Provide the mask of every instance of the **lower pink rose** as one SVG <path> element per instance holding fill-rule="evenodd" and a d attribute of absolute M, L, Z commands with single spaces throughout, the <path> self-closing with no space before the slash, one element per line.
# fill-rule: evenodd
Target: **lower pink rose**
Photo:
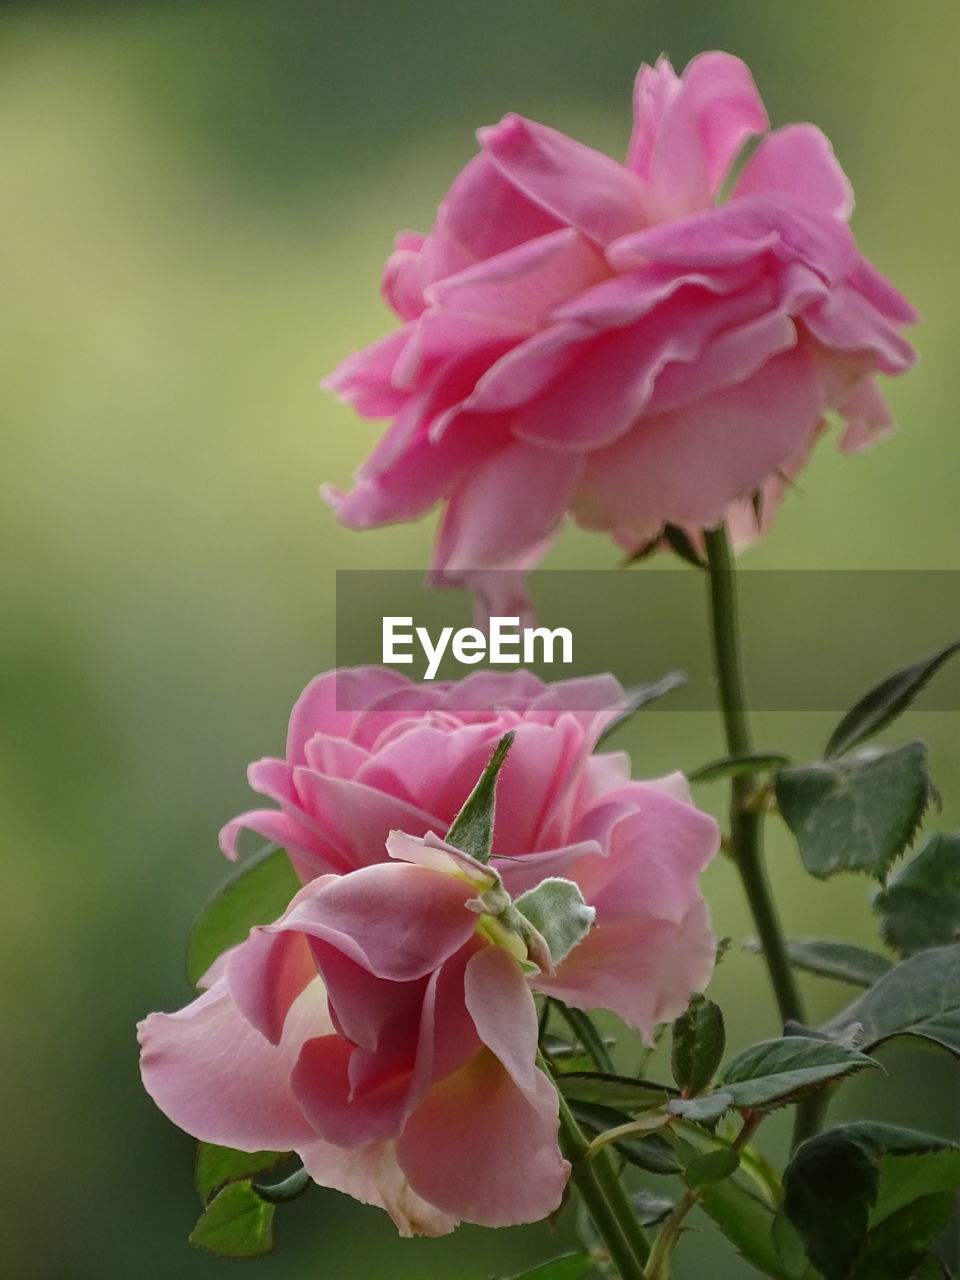
<path fill-rule="evenodd" d="M 387 834 L 395 828 L 417 836 L 446 832 L 504 732 L 516 734 L 499 782 L 492 864 L 514 896 L 555 874 L 575 881 L 596 913 L 597 928 L 558 968 L 551 992 L 580 1009 L 608 1008 L 648 1038 L 657 1023 L 674 1018 L 685 1008 L 689 991 L 703 989 L 713 971 L 714 940 L 698 877 L 720 845 L 716 822 L 693 805 L 681 774 L 650 782 L 631 781 L 627 755 L 594 751 L 601 731 L 627 707 L 626 694 L 612 675 L 545 684 L 530 674 L 479 672 L 458 683 L 417 684 L 385 668 L 356 668 L 318 676 L 302 694 L 291 715 L 285 759 L 262 759 L 249 767 L 250 783 L 280 807 L 248 812 L 227 825 L 221 835 L 223 850 L 234 857 L 239 832 L 245 826 L 286 848 L 303 881 L 331 872 L 340 874 L 386 859 Z"/>
<path fill-rule="evenodd" d="M 428 843 L 395 833 L 390 842 L 394 861 L 315 879 L 296 896 L 279 922 L 257 930 L 215 964 L 207 991 L 178 1014 L 152 1014 L 140 1025 L 142 1078 L 153 1099 L 174 1122 L 204 1141 L 246 1150 L 294 1149 L 315 1181 L 386 1209 L 403 1234 L 444 1234 L 462 1220 L 494 1227 L 536 1221 L 558 1208 L 570 1169 L 557 1146 L 558 1102 L 554 1087 L 536 1066 L 537 1018 L 520 936 L 508 934 L 509 948 L 491 942 L 484 893 L 502 896 L 495 873 L 436 839 Z"/>

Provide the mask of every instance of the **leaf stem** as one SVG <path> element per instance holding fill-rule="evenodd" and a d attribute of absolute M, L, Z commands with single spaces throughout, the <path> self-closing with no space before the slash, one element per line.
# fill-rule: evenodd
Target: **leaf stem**
<path fill-rule="evenodd" d="M 680 1236 L 683 1220 L 699 1201 L 704 1189 L 700 1188 L 688 1188 L 662 1226 L 654 1242 L 644 1274 L 645 1280 L 668 1280 L 670 1260 Z M 730 1145 L 730 1149 L 738 1152 L 745 1147 L 763 1118 L 762 1113 L 746 1112 L 741 1130 Z"/>
<path fill-rule="evenodd" d="M 649 1245 L 630 1204 L 618 1174 L 606 1151 L 600 1153 L 592 1162 L 587 1155 L 588 1142 L 563 1096 L 558 1093 L 560 1122 L 560 1145 L 572 1168 L 572 1177 L 598 1233 L 623 1280 L 643 1280 L 645 1263 L 649 1255 Z M 549 1074 L 547 1065 L 541 1054 L 538 1065 Z"/>

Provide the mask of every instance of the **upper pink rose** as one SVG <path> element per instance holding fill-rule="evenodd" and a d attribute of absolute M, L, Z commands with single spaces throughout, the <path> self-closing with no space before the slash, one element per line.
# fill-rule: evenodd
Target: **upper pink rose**
<path fill-rule="evenodd" d="M 245 813 L 220 833 L 223 850 L 234 857 L 238 834 L 244 826 L 285 847 L 304 883 L 328 873 L 343 874 L 387 860 L 386 843 L 391 830 L 442 837 L 478 779 L 500 737 L 511 728 L 516 734 L 499 782 L 492 864 L 513 897 L 552 875 L 574 880 L 596 913 L 596 927 L 538 987 L 581 1009 L 609 1008 L 648 1037 L 656 1024 L 679 1015 L 691 991 L 703 989 L 713 969 L 714 941 L 698 878 L 720 842 L 715 822 L 692 805 L 682 775 L 653 782 L 630 781 L 628 759 L 624 753 L 593 754 L 599 734 L 627 705 L 622 688 L 610 675 L 545 684 L 528 673 L 476 673 L 457 683 L 417 684 L 385 668 L 359 668 L 319 676 L 303 693 L 291 715 L 285 759 L 263 759 L 249 767 L 250 784 L 280 807 Z"/>
<path fill-rule="evenodd" d="M 327 382 L 366 417 L 394 419 L 348 493 L 327 491 L 341 519 L 356 528 L 418 517 L 441 500 L 445 505 L 433 563 L 438 578 L 484 586 L 482 570 L 523 569 L 537 561 L 567 513 L 585 527 L 605 530 L 630 551 L 652 542 L 667 523 L 701 531 L 731 517 L 740 536 L 756 531 L 751 499 L 762 494 L 762 521 L 768 520 L 789 477 L 803 465 L 830 409 L 843 416 L 842 450 L 861 450 L 894 425 L 872 375 L 901 373 L 916 357 L 898 330 L 917 318 L 907 301 L 861 256 L 847 225 L 853 194 L 825 136 L 811 124 L 789 125 L 765 136 L 742 170 L 725 205 L 717 197 L 745 140 L 768 129 L 767 116 L 746 66 L 731 55 L 712 51 L 694 59 L 679 78 L 666 58 L 640 69 L 634 95 L 634 130 L 625 166 L 553 130 L 514 115 L 478 133 L 482 150 L 456 179 L 428 236 L 402 232 L 384 273 L 383 294 L 404 325 L 343 363 Z"/>
<path fill-rule="evenodd" d="M 558 1208 L 570 1168 L 557 1146 L 558 1102 L 553 1086 L 536 1065 L 538 1026 L 530 980 L 544 960 L 543 939 L 532 955 L 519 935 L 496 923 L 507 901 L 495 872 L 437 840 L 422 841 L 394 832 L 389 841 L 394 861 L 318 878 L 301 890 L 280 920 L 252 933 L 213 966 L 204 994 L 175 1015 L 153 1013 L 140 1025 L 142 1075 L 150 1095 L 173 1121 L 201 1140 L 246 1150 L 296 1150 L 315 1181 L 387 1209 L 403 1234 L 443 1234 L 461 1219 L 493 1227 L 535 1221 Z"/>

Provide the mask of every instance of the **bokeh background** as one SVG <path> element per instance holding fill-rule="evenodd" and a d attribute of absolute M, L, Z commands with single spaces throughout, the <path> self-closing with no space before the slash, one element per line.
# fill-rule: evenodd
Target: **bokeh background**
<path fill-rule="evenodd" d="M 956 519 L 960 326 L 957 246 L 960 9 L 935 0 L 809 0 L 798 6 L 759 0 L 425 0 L 361 5 L 350 0 L 100 2 L 0 6 L 0 252 L 3 410 L 0 479 L 0 794 L 5 858 L 1 892 L 4 1273 L 45 1280 L 226 1276 L 230 1267 L 185 1243 L 198 1208 L 191 1184 L 192 1144 L 159 1115 L 138 1087 L 133 1022 L 149 1010 L 182 1005 L 181 947 L 195 909 L 226 871 L 214 844 L 218 825 L 248 804 L 244 765 L 281 747 L 288 707 L 309 676 L 334 662 L 333 570 L 421 566 L 433 523 L 360 535 L 340 530 L 315 495 L 321 479 L 344 483 L 377 434 L 315 388 L 319 376 L 390 325 L 377 294 L 379 268 L 398 227 L 426 228 L 450 179 L 473 152 L 472 129 L 514 109 L 622 155 L 635 66 L 667 50 L 678 65 L 703 48 L 724 47 L 749 60 L 775 123 L 811 118 L 831 135 L 859 196 L 854 226 L 865 250 L 922 310 L 921 368 L 889 389 L 903 430 L 867 458 L 842 458 L 825 444 L 768 539 L 744 561 L 749 568 L 960 569 Z M 316 1191 L 280 1214 L 280 1250 L 258 1268 L 263 1277 L 437 1278 L 511 1274 L 552 1247 L 547 1227 L 498 1234 L 467 1228 L 440 1242 L 399 1241 L 385 1216 Z M 944 1057 L 889 1050 L 890 1078 L 853 1082 L 834 1107 L 956 1131 L 957 1074 Z M 804 878 L 788 841 L 774 833 L 769 856 L 791 933 L 871 937 L 865 881 L 817 884 Z M 643 775 L 704 761 L 720 750 L 712 716 L 657 711 L 622 735 Z M 775 1016 L 758 961 L 735 947 L 715 980 L 734 1043 L 774 1032 Z M 959 714 L 917 710 L 901 732 L 927 735 L 945 806 L 932 827 L 960 826 Z M 818 749 L 835 716 L 822 711 L 758 716 L 757 739 L 801 757 Z M 681 1280 L 748 1274 L 713 1233 L 686 1237 L 676 1271 Z M 717 864 L 707 879 L 720 932 L 739 939 L 751 931 L 728 867 Z M 920 656 L 908 592 L 897 591 L 882 629 L 884 652 Z M 610 568 L 613 550 L 597 537 L 568 533 L 550 561 L 555 567 Z M 648 646 L 651 677 L 672 664 L 654 626 L 622 637 L 623 653 Z M 816 1012 L 838 1008 L 848 991 L 815 979 L 805 985 Z M 863 683 L 885 674 L 871 633 L 861 636 Z M 830 668 L 832 623 L 826 615 L 808 662 Z M 764 1140 L 775 1155 L 784 1140 L 776 1119 Z M 703 788 L 702 803 L 720 807 L 720 788 Z"/>

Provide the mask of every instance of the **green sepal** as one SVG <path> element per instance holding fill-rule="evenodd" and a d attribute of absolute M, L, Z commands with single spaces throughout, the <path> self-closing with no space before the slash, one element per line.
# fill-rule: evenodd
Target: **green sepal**
<path fill-rule="evenodd" d="M 493 843 L 495 812 L 496 789 L 499 774 L 515 737 L 515 731 L 510 731 L 501 738 L 475 786 L 454 819 L 444 838 L 447 843 L 485 864 L 489 861 Z"/>
<path fill-rule="evenodd" d="M 629 704 L 604 729 L 597 740 L 597 747 L 601 746 L 615 731 L 631 719 L 640 708 L 681 687 L 687 683 L 688 678 L 686 674 L 677 670 L 668 672 L 657 681 L 630 687 L 625 692 Z"/>
<path fill-rule="evenodd" d="M 780 769 L 790 764 L 790 758 L 784 754 L 767 752 L 726 756 L 712 761 L 693 770 L 686 775 L 691 783 L 705 782 L 746 775 L 765 773 Z"/>
<path fill-rule="evenodd" d="M 581 890 L 573 881 L 559 877 L 549 877 L 514 900 L 514 907 L 537 931 L 546 942 L 554 965 L 559 964 L 589 932 L 595 920 L 596 910 L 585 904 Z"/>

